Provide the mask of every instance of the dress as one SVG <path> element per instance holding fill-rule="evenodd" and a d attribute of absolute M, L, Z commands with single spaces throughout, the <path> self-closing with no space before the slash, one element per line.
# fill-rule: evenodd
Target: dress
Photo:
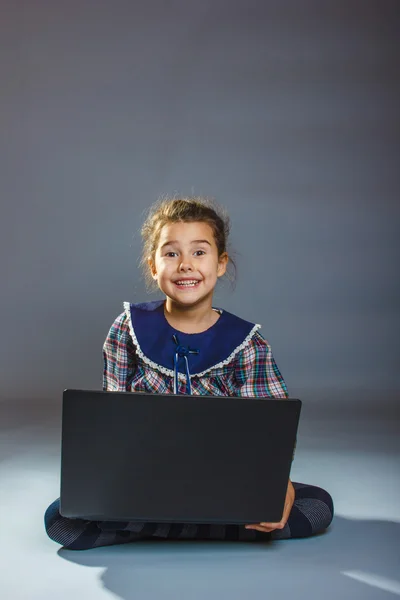
<path fill-rule="evenodd" d="M 163 301 L 138 304 L 124 303 L 124 312 L 118 316 L 111 327 L 103 348 L 104 367 L 103 380 L 103 389 L 109 391 L 133 391 L 166 393 L 174 391 L 175 370 L 178 376 L 177 393 L 188 393 L 185 356 L 179 356 L 174 370 L 174 364 L 177 348 L 180 355 L 185 354 L 184 348 L 188 350 L 187 359 L 191 385 L 191 393 L 195 395 L 247 396 L 252 397 L 288 397 L 286 385 L 272 355 L 271 347 L 259 332 L 261 326 L 244 320 L 226 311 L 216 309 L 220 314 L 218 321 L 203 333 L 189 334 L 180 332 L 171 327 L 164 316 Z"/>
<path fill-rule="evenodd" d="M 103 346 L 103 390 L 110 391 L 173 393 L 186 393 L 202 395 L 288 398 L 287 388 L 273 357 L 271 347 L 259 331 L 260 325 L 246 321 L 224 310 L 216 309 L 220 315 L 216 323 L 204 332 L 197 334 L 182 333 L 170 326 L 164 315 L 164 301 L 136 304 L 124 303 L 124 311 L 114 320 Z M 211 539 L 255 541 L 309 536 L 326 529 L 333 518 L 333 502 L 328 492 L 318 487 L 294 482 L 296 497 L 288 521 L 284 529 L 266 533 L 246 529 L 239 525 L 180 524 L 123 522 L 93 522 L 62 517 L 59 512 L 59 500 L 54 501 L 45 512 L 45 528 L 50 538 L 70 549 L 83 549 L 129 542 L 146 538 Z"/>

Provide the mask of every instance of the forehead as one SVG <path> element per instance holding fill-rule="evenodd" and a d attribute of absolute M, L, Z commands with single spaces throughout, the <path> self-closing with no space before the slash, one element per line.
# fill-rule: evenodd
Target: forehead
<path fill-rule="evenodd" d="M 184 222 L 172 223 L 164 225 L 161 230 L 159 240 L 159 245 L 163 244 L 169 241 L 177 241 L 183 243 L 189 243 L 196 240 L 206 240 L 215 245 L 215 242 L 212 228 L 208 223 L 195 221 L 197 222 Z"/>

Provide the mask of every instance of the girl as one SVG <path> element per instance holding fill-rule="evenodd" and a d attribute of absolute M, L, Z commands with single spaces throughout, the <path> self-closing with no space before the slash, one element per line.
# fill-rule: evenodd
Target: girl
<path fill-rule="evenodd" d="M 201 198 L 166 198 L 153 207 L 142 229 L 144 244 L 142 263 L 148 280 L 155 283 L 165 296 L 164 301 L 124 305 L 125 310 L 114 322 L 105 341 L 103 350 L 104 364 L 103 389 L 110 391 L 134 391 L 256 397 L 288 397 L 287 388 L 272 355 L 271 348 L 259 331 L 260 326 L 246 321 L 224 310 L 213 308 L 212 299 L 218 279 L 226 274 L 229 262 L 227 251 L 229 219 L 218 207 Z M 333 517 L 333 503 L 329 494 L 321 488 L 293 482 L 289 480 L 283 516 L 281 522 L 240 525 L 169 524 L 125 522 L 94 522 L 62 517 L 59 512 L 59 499 L 49 506 L 45 515 L 45 527 L 50 538 L 67 548 L 79 550 L 149 538 L 249 540 L 283 539 L 310 536 L 327 528 Z"/>

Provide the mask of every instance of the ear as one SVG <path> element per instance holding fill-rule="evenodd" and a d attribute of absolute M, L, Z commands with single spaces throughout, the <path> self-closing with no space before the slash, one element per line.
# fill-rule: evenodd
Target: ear
<path fill-rule="evenodd" d="M 148 261 L 148 263 L 152 278 L 156 280 L 157 278 L 157 273 L 155 264 L 151 257 L 149 257 L 147 263 Z"/>
<path fill-rule="evenodd" d="M 218 260 L 217 276 L 220 277 L 224 275 L 226 271 L 229 260 L 229 255 L 225 252 L 223 253 L 222 253 Z"/>

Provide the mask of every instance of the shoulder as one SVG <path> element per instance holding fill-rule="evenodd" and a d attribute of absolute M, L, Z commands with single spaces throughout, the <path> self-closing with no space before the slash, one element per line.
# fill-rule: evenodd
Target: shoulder
<path fill-rule="evenodd" d="M 119 314 L 112 324 L 110 330 L 110 335 L 117 336 L 125 333 L 129 333 L 130 329 L 132 313 L 139 316 L 148 314 L 154 311 L 160 306 L 161 302 L 157 301 L 158 302 L 149 302 L 134 304 L 127 302 L 123 302 L 124 310 L 121 314 Z"/>
<path fill-rule="evenodd" d="M 217 339 L 213 340 L 213 348 L 221 345 L 225 348 L 222 353 L 223 358 L 218 360 L 213 361 L 212 369 L 216 369 L 227 366 L 239 371 L 253 369 L 256 363 L 265 363 L 270 352 L 270 348 L 268 343 L 259 331 L 262 325 L 247 321 L 223 309 L 216 309 L 222 312 L 221 326 L 216 329 Z M 206 373 L 201 371 L 200 376 Z"/>
<path fill-rule="evenodd" d="M 113 322 L 108 333 L 108 337 L 115 338 L 119 337 L 125 333 L 129 333 L 129 321 L 125 311 L 123 313 L 119 314 Z"/>
<path fill-rule="evenodd" d="M 252 346 L 255 350 L 257 350 L 261 352 L 267 352 L 271 349 L 270 345 L 268 341 L 259 330 L 257 330 L 251 340 Z"/>
<path fill-rule="evenodd" d="M 268 341 L 263 336 L 260 331 L 262 325 L 254 322 L 248 321 L 238 316 L 223 309 L 215 309 L 222 313 L 225 319 L 224 324 L 225 333 L 232 330 L 236 331 L 236 336 L 240 341 L 235 353 L 246 351 L 249 352 L 264 352 L 268 350 L 269 346 Z"/>
<path fill-rule="evenodd" d="M 130 324 L 128 316 L 125 311 L 117 316 L 111 325 L 103 345 L 103 350 L 106 352 L 124 352 L 129 350 L 133 350 L 133 344 L 130 332 Z"/>
<path fill-rule="evenodd" d="M 266 360 L 271 351 L 270 345 L 257 328 L 245 342 L 236 356 L 236 361 L 240 363 L 246 362 L 247 363 L 253 363 L 256 361 Z"/>
<path fill-rule="evenodd" d="M 162 302 L 158 301 L 156 302 L 148 302 L 133 304 L 126 302 L 123 303 L 124 311 L 117 316 L 110 327 L 105 344 L 109 344 L 118 343 L 133 346 L 135 339 L 133 335 L 132 318 L 142 321 L 148 315 L 150 317 Z"/>

